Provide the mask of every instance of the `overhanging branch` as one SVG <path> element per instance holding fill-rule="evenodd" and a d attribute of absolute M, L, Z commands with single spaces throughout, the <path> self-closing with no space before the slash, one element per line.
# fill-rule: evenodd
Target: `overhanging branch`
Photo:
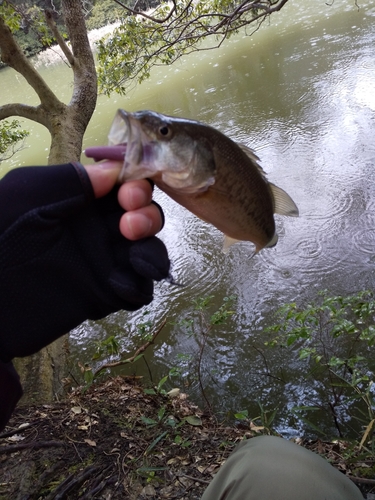
<path fill-rule="evenodd" d="M 146 12 L 134 10 L 125 5 L 121 2 L 118 0 L 114 0 L 114 2 L 121 6 L 123 8 L 128 12 L 133 15 L 139 15 L 143 17 L 156 23 L 162 24 L 169 20 L 173 14 L 177 9 L 176 1 L 174 0 L 173 1 L 173 6 L 168 15 L 163 19 L 159 19 L 151 16 L 146 13 Z"/>
<path fill-rule="evenodd" d="M 43 105 L 50 109 L 53 109 L 60 106 L 61 104 L 46 83 L 32 65 L 24 54 L 19 46 L 13 37 L 9 28 L 2 17 L 0 15 L 0 40 L 1 60 L 21 74 L 35 91 Z"/>
<path fill-rule="evenodd" d="M 101 86 L 109 94 L 113 89 L 124 93 L 128 85 L 135 81 L 140 82 L 148 77 L 151 67 L 155 65 L 162 65 L 171 64 L 184 55 L 197 51 L 218 48 L 228 37 L 244 28 L 251 27 L 251 32 L 246 32 L 246 36 L 251 36 L 270 15 L 282 9 L 289 0 L 247 0 L 232 3 L 230 8 L 220 11 L 210 11 L 209 2 L 187 0 L 173 3 L 167 17 L 161 19 L 157 17 L 157 10 L 151 15 L 124 6 L 120 0 L 113 0 L 118 4 L 122 6 L 132 15 L 124 18 L 123 24 L 115 31 L 112 44 L 111 38 L 100 45 L 99 58 L 101 65 L 99 72 Z M 211 36 L 215 36 L 215 43 L 208 47 L 201 48 L 201 41 Z M 135 15 L 145 18 L 140 22 L 134 22 Z"/>
<path fill-rule="evenodd" d="M 0 120 L 2 120 L 13 116 L 17 116 L 35 121 L 49 128 L 49 123 L 46 114 L 40 105 L 35 107 L 19 103 L 11 103 L 0 106 Z"/>

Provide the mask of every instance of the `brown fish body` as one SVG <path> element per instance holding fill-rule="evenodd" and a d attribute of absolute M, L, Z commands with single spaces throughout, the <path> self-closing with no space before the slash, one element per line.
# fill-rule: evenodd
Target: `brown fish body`
<path fill-rule="evenodd" d="M 274 211 L 272 194 L 268 184 L 256 167 L 252 167 L 250 158 L 231 140 L 227 137 L 210 128 L 206 131 L 207 139 L 212 145 L 213 158 L 216 166 L 215 183 L 209 187 L 206 191 L 194 193 L 184 193 L 183 191 L 171 188 L 158 176 L 153 177 L 155 184 L 173 199 L 203 220 L 212 224 L 230 238 L 236 240 L 250 241 L 255 243 L 257 252 L 274 239 L 275 231 Z"/>
<path fill-rule="evenodd" d="M 214 128 L 196 121 L 171 117 L 148 111 L 129 113 L 120 110 L 111 130 L 112 143 L 121 141 L 128 143 L 120 181 L 147 177 L 152 179 L 158 187 L 177 202 L 202 219 L 212 224 L 225 234 L 229 245 L 237 240 L 252 241 L 258 251 L 277 242 L 274 215 L 280 205 L 278 212 L 287 215 L 298 215 L 298 210 L 291 198 L 283 191 L 267 181 L 264 173 L 257 162 L 258 158 L 249 148 L 239 145 Z M 120 126 L 124 126 L 123 137 L 119 131 Z"/>

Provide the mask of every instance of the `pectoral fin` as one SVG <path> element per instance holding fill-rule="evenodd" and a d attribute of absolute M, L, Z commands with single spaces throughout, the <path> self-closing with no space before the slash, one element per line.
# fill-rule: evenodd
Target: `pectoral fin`
<path fill-rule="evenodd" d="M 276 246 L 276 245 L 278 241 L 278 236 L 276 232 L 275 233 L 272 239 L 267 243 L 266 248 L 271 248 L 275 246 Z"/>
<path fill-rule="evenodd" d="M 234 244 L 239 242 L 240 240 L 232 238 L 226 235 L 224 235 L 224 239 L 223 246 L 222 250 L 224 254 L 228 253 L 229 248 Z"/>
<path fill-rule="evenodd" d="M 222 250 L 224 254 L 227 254 L 229 250 L 229 249 L 232 245 L 242 241 L 242 240 L 235 239 L 230 237 L 226 235 L 224 235 L 224 239 L 223 246 Z M 259 249 L 256 245 L 256 247 L 252 254 L 251 253 L 250 260 L 255 255 L 261 250 L 260 246 Z M 276 245 L 277 240 L 277 238 L 275 243 Z"/>

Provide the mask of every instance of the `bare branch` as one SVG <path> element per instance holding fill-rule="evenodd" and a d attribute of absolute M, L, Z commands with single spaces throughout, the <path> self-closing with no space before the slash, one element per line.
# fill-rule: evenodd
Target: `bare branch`
<path fill-rule="evenodd" d="M 0 40 L 1 60 L 21 74 L 33 88 L 37 94 L 42 104 L 51 109 L 60 108 L 62 104 L 58 100 L 54 94 L 29 61 L 22 51 L 18 44 L 13 37 L 11 31 L 4 21 L 2 17 L 0 17 Z"/>
<path fill-rule="evenodd" d="M 111 363 L 107 363 L 103 365 L 94 372 L 94 377 L 96 377 L 99 373 L 105 369 L 111 368 L 119 366 L 126 364 L 131 363 L 151 345 L 155 342 L 156 337 L 157 337 L 164 327 L 166 323 L 166 319 L 165 318 L 156 331 L 152 334 L 152 338 L 144 344 L 137 349 L 133 356 Z"/>
<path fill-rule="evenodd" d="M 59 31 L 53 18 L 51 11 L 47 10 L 44 12 L 45 16 L 46 22 L 58 44 L 68 61 L 71 66 L 75 65 L 74 64 L 74 57 L 73 55 Z"/>
<path fill-rule="evenodd" d="M 128 7 L 118 0 L 114 0 L 114 2 L 121 6 L 123 8 L 131 14 L 135 15 L 139 15 L 143 17 L 156 23 L 162 24 L 169 20 L 173 14 L 177 9 L 176 0 L 173 0 L 173 7 L 170 11 L 167 17 L 163 19 L 159 19 L 154 17 L 149 16 L 149 15 L 142 11 L 137 11 L 132 9 Z"/>
<path fill-rule="evenodd" d="M 35 107 L 19 103 L 11 103 L 0 106 L 0 120 L 2 120 L 13 116 L 17 116 L 35 121 L 49 128 L 49 121 L 44 109 L 43 109 L 41 105 Z"/>

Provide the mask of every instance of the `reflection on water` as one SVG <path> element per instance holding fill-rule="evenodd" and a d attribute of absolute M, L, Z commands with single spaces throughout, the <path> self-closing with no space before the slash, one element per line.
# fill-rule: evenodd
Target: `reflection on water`
<path fill-rule="evenodd" d="M 189 317 L 194 299 L 209 294 L 215 296 L 212 312 L 220 306 L 225 296 L 235 294 L 238 298 L 236 314 L 208 340 L 202 364 L 202 376 L 210 398 L 223 411 L 246 408 L 259 413 L 255 402 L 258 398 L 266 407 L 279 408 L 279 425 L 286 433 L 293 433 L 290 422 L 280 416 L 296 405 L 319 404 L 324 401 L 324 390 L 304 381 L 304 369 L 291 353 L 281 351 L 265 352 L 263 328 L 273 322 L 275 310 L 284 303 L 294 301 L 303 303 L 314 298 L 319 290 L 327 288 L 333 293 L 348 294 L 364 288 L 373 288 L 375 279 L 375 104 L 374 8 L 369 1 L 362 2 L 359 12 L 351 0 L 335 3 L 332 11 L 323 2 L 318 13 L 314 4 L 302 2 L 297 13 L 298 23 L 292 21 L 291 10 L 282 13 L 250 39 L 236 37 L 218 51 L 192 56 L 168 69 L 156 70 L 152 79 L 125 98 L 100 98 L 98 108 L 84 140 L 87 145 L 103 143 L 116 108 L 147 109 L 194 118 L 210 123 L 237 140 L 246 143 L 257 151 L 270 180 L 287 191 L 297 203 L 301 216 L 297 219 L 276 216 L 279 241 L 275 248 L 265 250 L 250 260 L 252 249 L 248 244 L 234 245 L 227 256 L 221 252 L 222 236 L 217 230 L 199 220 L 159 192 L 155 196 L 165 209 L 166 223 L 161 235 L 170 252 L 175 280 L 184 285 L 180 287 L 165 283 L 156 285 L 155 301 L 148 309 L 131 314 L 120 312 L 94 324 L 89 322 L 76 329 L 72 336 L 72 347 L 82 361 L 93 351 L 92 342 L 116 333 L 121 334 L 124 350 L 133 348 L 131 338 L 138 323 L 150 320 L 157 326 L 164 317 L 168 317 L 168 325 L 159 336 L 154 352 L 146 355 L 156 382 L 177 362 L 177 354 L 191 354 L 195 360 L 199 355 L 199 344 L 178 322 Z M 186 382 L 189 378 L 190 392 L 199 400 L 199 388 L 187 365 L 183 367 Z M 8 165 L 28 162 L 28 154 Z M 144 368 L 139 365 L 130 369 L 140 371 Z"/>

